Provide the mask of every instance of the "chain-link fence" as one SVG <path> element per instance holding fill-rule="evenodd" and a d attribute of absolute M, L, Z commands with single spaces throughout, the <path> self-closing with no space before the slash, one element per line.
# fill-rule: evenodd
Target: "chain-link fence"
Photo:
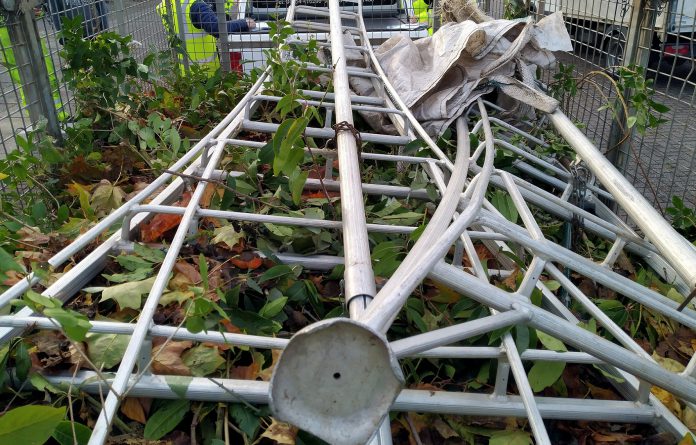
<path fill-rule="evenodd" d="M 579 80 L 579 92 L 564 99 L 564 109 L 616 163 L 637 188 L 663 209 L 676 194 L 692 205 L 696 204 L 696 174 L 691 173 L 696 163 L 696 141 L 694 40 L 696 0 L 596 0 L 591 2 L 576 0 L 489 0 L 478 2 L 490 16 L 501 18 L 520 8 L 538 18 L 561 10 L 574 43 L 574 52 L 559 55 L 560 62 Z M 282 18 L 290 4 L 289 0 L 208 0 L 204 2 L 181 0 L 46 0 L 42 3 L 18 0 L 14 7 L 6 1 L 0 31 L 0 155 L 14 148 L 16 135 L 44 118 L 53 131 L 73 112 L 71 93 L 62 80 L 61 42 L 58 35 L 62 17 L 82 16 L 85 38 L 106 29 L 133 36 L 136 56 L 168 48 L 167 22 L 182 43 L 186 55 L 179 56 L 182 68 L 208 63 L 233 71 L 265 65 L 263 50 L 273 43 L 268 31 L 278 17 Z M 615 119 L 615 112 L 602 106 L 616 103 L 617 66 L 645 66 L 645 76 L 653 82 L 656 100 L 670 108 L 660 116 L 666 122 L 643 133 L 635 131 L 626 139 L 626 116 Z M 414 38 L 425 37 L 441 21 L 432 11 L 440 11 L 441 0 L 368 0 L 363 2 L 363 15 L 376 43 L 398 32 L 407 32 Z M 298 0 L 297 5 L 301 18 L 294 26 L 308 37 L 324 33 L 313 6 L 325 6 L 325 0 Z M 638 92 L 628 90 L 629 116 L 637 113 L 634 106 Z M 347 2 L 343 5 L 346 12 L 357 10 L 354 4 Z M 543 79 L 549 84 L 555 81 L 553 73 Z"/>
<path fill-rule="evenodd" d="M 18 0 L 13 4 L 6 2 L 0 18 L 0 156 L 4 156 L 15 148 L 17 135 L 35 127 L 40 120 L 47 120 L 49 132 L 58 133 L 60 121 L 67 121 L 75 109 L 71 92 L 63 80 L 62 70 L 66 62 L 59 56 L 62 48 L 59 32 L 64 18 L 81 17 L 84 37 L 89 39 L 100 32 L 107 30 L 133 36 L 133 54 L 141 57 L 149 51 L 167 49 L 168 43 L 161 16 L 156 11 L 157 0 L 50 0 L 40 1 Z"/>
<path fill-rule="evenodd" d="M 693 207 L 696 203 L 696 132 L 695 103 L 696 71 L 694 43 L 696 0 L 603 0 L 591 1 L 569 0 L 526 1 L 525 7 L 538 18 L 557 11 L 563 12 L 567 28 L 573 40 L 575 52 L 559 56 L 561 63 L 572 67 L 573 75 L 578 80 L 579 92 L 564 102 L 565 111 L 585 127 L 585 132 L 617 165 L 636 188 L 663 210 L 670 204 L 672 196 L 678 196 Z M 654 90 L 653 100 L 667 106 L 669 110 L 650 107 L 642 96 L 646 89 L 622 80 L 619 67 L 642 66 L 644 75 L 638 78 L 648 80 Z M 629 110 L 628 119 L 619 111 L 619 119 L 615 119 L 615 112 L 603 106 L 610 104 L 619 109 L 616 92 L 617 85 L 624 93 Z M 647 112 L 666 122 L 638 131 Z M 552 76 L 543 79 L 548 83 L 556 80 Z M 630 123 L 633 131 L 626 137 Z"/>

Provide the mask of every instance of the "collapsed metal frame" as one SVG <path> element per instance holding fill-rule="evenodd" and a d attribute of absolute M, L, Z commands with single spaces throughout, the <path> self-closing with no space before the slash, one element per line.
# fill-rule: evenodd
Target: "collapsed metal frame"
<path fill-rule="evenodd" d="M 182 214 L 182 219 L 136 324 L 94 321 L 89 332 L 131 335 L 128 347 L 115 376 L 92 371 L 48 377 L 51 382 L 68 384 L 89 392 L 108 393 L 89 444 L 103 444 L 124 395 L 178 399 L 170 384 L 176 377 L 151 374 L 151 337 L 277 349 L 295 348 L 282 356 L 271 383 L 228 379 L 192 378 L 187 384 L 186 399 L 270 404 L 278 415 L 333 443 L 391 444 L 387 410 L 526 417 L 537 443 L 550 444 L 543 419 L 568 419 L 649 423 L 680 437 L 689 431 L 650 391 L 652 384 L 662 387 L 691 404 L 696 403 L 696 357 L 680 375 L 663 369 L 561 272 L 565 266 L 691 329 L 696 329 L 696 312 L 689 308 L 679 311 L 676 303 L 610 270 L 624 248 L 644 258 L 658 273 L 687 293 L 696 284 L 696 251 L 645 202 L 560 111 L 548 116 L 605 188 L 589 184 L 589 198 L 596 204 L 596 216 L 568 202 L 574 186 L 570 172 L 493 134 L 492 122 L 537 144 L 544 142 L 488 114 L 495 107 L 480 100 L 471 112 L 457 120 L 457 156 L 453 163 L 418 124 L 384 75 L 371 48 L 360 13 L 339 12 L 338 0 L 330 1 L 331 66 L 309 68 L 333 73 L 334 94 L 323 95 L 319 105 L 326 110 L 326 128 L 308 128 L 307 135 L 327 139 L 336 136 L 338 150 L 311 150 L 328 161 L 323 186 L 340 192 L 343 218 L 340 222 L 202 209 L 198 206 L 208 181 L 242 174 L 217 169 L 226 145 L 259 148 L 259 143 L 233 138 L 242 129 L 273 133 L 278 125 L 253 121 L 254 104 L 280 99 L 262 94 L 267 70 L 232 112 L 169 170 L 203 178 L 197 184 L 186 208 L 170 206 L 184 190 L 185 180 L 167 172 L 48 261 L 53 268 L 62 265 L 114 224 L 122 221 L 123 229 L 110 237 L 42 293 L 66 301 L 102 270 L 109 254 L 132 248 L 131 234 L 147 217 L 159 213 Z M 340 229 L 343 233 L 344 257 L 278 255 L 279 260 L 321 270 L 345 263 L 345 296 L 352 323 L 340 318 L 318 323 L 295 335 L 292 340 L 215 332 L 192 333 L 181 327 L 154 325 L 152 319 L 182 245 L 198 219 L 205 216 L 233 220 Z M 288 364 L 294 357 L 305 365 L 318 353 L 331 353 L 301 346 L 303 341 L 323 330 L 338 335 L 360 333 L 384 343 L 379 353 L 386 365 L 367 370 L 370 379 L 392 373 L 391 392 L 378 395 L 384 403 L 360 405 L 350 399 L 354 413 L 342 418 L 313 419 L 308 417 L 289 419 L 277 391 L 289 384 L 302 387 L 302 377 Z M 363 206 L 363 193 L 429 200 L 427 193 L 402 187 L 361 183 L 360 158 L 422 165 L 442 196 L 435 215 L 394 276 L 377 292 L 370 260 L 368 231 L 410 233 L 415 227 L 367 224 Z M 490 316 L 388 343 L 384 336 L 411 291 L 427 276 L 490 308 Z M 498 358 L 498 369 L 492 394 L 483 394 L 402 390 L 396 359 L 413 356 L 466 359 Z M 596 364 L 624 378 L 623 382 L 610 381 L 626 397 L 626 401 L 584 400 L 556 397 L 534 397 L 522 362 L 532 360 Z M 352 123 L 352 112 L 360 108 L 389 114 L 402 136 L 361 133 L 362 140 L 401 147 L 420 136 L 437 157 L 429 158 L 359 152 L 354 135 L 329 128 L 331 121 Z M 564 220 L 580 217 L 585 228 L 614 243 L 603 264 L 598 264 L 545 239 L 527 202 Z M 532 258 L 517 291 L 508 293 L 490 284 L 472 241 L 481 240 L 493 253 L 510 249 L 508 242 L 521 246 Z M 520 355 L 510 334 L 504 335 L 500 348 L 448 346 L 469 337 L 522 323 L 558 338 L 579 351 L 526 350 Z M 614 344 L 577 326 L 578 318 L 539 280 L 543 272 L 558 282 L 577 303 L 621 344 Z M 0 316 L 0 341 L 7 341 L 27 328 L 59 330 L 58 323 L 23 309 L 12 315 Z M 521 157 L 516 164 L 526 173 L 565 192 L 559 197 L 492 165 L 496 146 L 505 147 Z M 508 222 L 484 197 L 491 185 L 510 194 L 524 226 Z M 355 69 L 346 66 L 342 19 L 357 22 L 350 29 L 362 42 L 347 49 L 361 51 L 368 69 Z M 381 99 L 352 96 L 348 84 L 350 75 L 372 78 Z M 647 241 L 613 215 L 597 197 L 614 199 L 644 231 Z M 0 306 L 6 306 L 39 280 L 32 274 L 0 296 Z M 350 381 L 351 373 L 373 394 L 382 389 L 364 383 L 361 372 L 346 364 L 339 373 L 332 367 L 325 371 Z M 472 266 L 468 273 L 442 260 L 454 244 L 453 265 L 466 256 Z M 471 129 L 483 142 L 470 153 L 468 119 L 477 120 Z M 529 297 L 535 288 L 543 293 L 543 309 L 532 304 Z M 340 162 L 340 181 L 334 181 L 330 167 L 335 156 Z M 520 395 L 508 395 L 510 371 Z M 312 393 L 315 399 L 330 398 L 336 388 L 327 387 L 326 397 Z M 141 203 L 166 184 L 166 188 L 147 204 Z M 498 254 L 502 266 L 512 268 L 510 259 Z M 307 180 L 306 188 L 320 188 L 319 180 Z M 363 353 L 359 346 L 340 353 Z M 294 2 L 286 19 L 293 21 Z M 315 364 L 325 368 L 325 360 Z"/>

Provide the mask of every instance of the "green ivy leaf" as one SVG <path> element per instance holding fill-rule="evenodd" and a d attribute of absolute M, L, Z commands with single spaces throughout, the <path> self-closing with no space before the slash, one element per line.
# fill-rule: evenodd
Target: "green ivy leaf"
<path fill-rule="evenodd" d="M 288 298 L 286 297 L 282 297 L 275 300 L 267 302 L 259 311 L 259 315 L 267 319 L 271 319 L 280 313 L 284 307 L 287 302 Z"/>
<path fill-rule="evenodd" d="M 528 379 L 531 387 L 534 392 L 538 392 L 554 384 L 561 376 L 565 367 L 565 362 L 560 362 L 536 361 L 528 373 Z"/>
<path fill-rule="evenodd" d="M 49 438 L 63 418 L 65 413 L 65 408 L 56 408 L 48 406 L 28 405 L 13 409 L 4 414 L 0 419 L 0 443 L 5 444 L 38 445 L 43 445 Z"/>
<path fill-rule="evenodd" d="M 567 350 L 566 346 L 559 340 L 541 331 L 536 330 L 537 336 L 546 349 L 553 351 L 562 352 L 568 351 Z"/>
<path fill-rule="evenodd" d="M 53 438 L 61 445 L 85 445 L 88 443 L 92 433 L 92 430 L 84 425 L 76 422 L 62 421 L 57 426 L 52 435 Z M 74 435 L 73 432 L 73 427 L 74 429 Z"/>
<path fill-rule="evenodd" d="M 489 445 L 532 445 L 533 443 L 530 433 L 520 430 L 507 430 L 493 433 L 488 441 Z"/>
<path fill-rule="evenodd" d="M 221 356 L 217 348 L 203 345 L 199 345 L 186 351 L 182 356 L 182 360 L 189 368 L 194 376 L 200 377 L 210 375 L 226 362 Z"/>
<path fill-rule="evenodd" d="M 259 425 L 259 419 L 247 406 L 240 404 L 230 404 L 230 413 L 238 426 L 249 438 L 254 438 Z"/>
<path fill-rule="evenodd" d="M 86 335 L 87 351 L 89 357 L 98 369 L 109 369 L 120 363 L 127 348 L 130 337 L 126 335 L 90 333 Z"/>
<path fill-rule="evenodd" d="M 91 324 L 86 316 L 78 312 L 61 308 L 50 308 L 44 310 L 44 315 L 53 318 L 58 321 L 67 337 L 75 341 L 84 341 L 85 338 L 88 331 L 91 327 Z"/>
<path fill-rule="evenodd" d="M 144 438 L 148 440 L 158 440 L 173 430 L 181 421 L 189 410 L 191 403 L 187 400 L 175 400 L 167 402 L 148 419 L 144 429 Z"/>

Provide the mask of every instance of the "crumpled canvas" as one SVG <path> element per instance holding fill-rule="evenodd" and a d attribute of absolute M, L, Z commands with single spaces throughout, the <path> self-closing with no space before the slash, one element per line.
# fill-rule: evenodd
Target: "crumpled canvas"
<path fill-rule="evenodd" d="M 493 20 L 477 24 L 472 21 L 445 24 L 433 36 L 414 41 L 404 34 L 393 36 L 374 51 L 389 80 L 418 120 L 431 135 L 438 136 L 477 98 L 497 87 L 504 93 L 517 100 L 546 112 L 552 112 L 557 106 L 557 102 L 536 89 L 533 84 L 535 67 L 550 68 L 556 63 L 552 51 L 572 51 L 572 45 L 560 12 L 542 18 L 536 25 L 530 18 L 514 20 Z M 358 94 L 369 93 L 370 85 L 363 84 L 362 92 L 354 85 Z"/>

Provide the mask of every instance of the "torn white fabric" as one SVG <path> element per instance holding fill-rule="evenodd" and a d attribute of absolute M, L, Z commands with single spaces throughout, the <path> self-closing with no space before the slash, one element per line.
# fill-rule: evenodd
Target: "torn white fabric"
<path fill-rule="evenodd" d="M 551 68 L 556 63 L 552 51 L 572 51 L 571 41 L 559 12 L 543 18 L 536 24 L 529 18 L 514 20 L 494 20 L 477 24 L 472 21 L 445 24 L 433 36 L 414 41 L 405 35 L 393 36 L 377 49 L 375 53 L 389 80 L 418 120 L 431 135 L 438 136 L 477 98 L 497 87 L 504 93 L 528 105 L 546 112 L 552 112 L 557 106 L 557 102 L 535 89 L 533 76 L 528 65 L 544 68 Z"/>

